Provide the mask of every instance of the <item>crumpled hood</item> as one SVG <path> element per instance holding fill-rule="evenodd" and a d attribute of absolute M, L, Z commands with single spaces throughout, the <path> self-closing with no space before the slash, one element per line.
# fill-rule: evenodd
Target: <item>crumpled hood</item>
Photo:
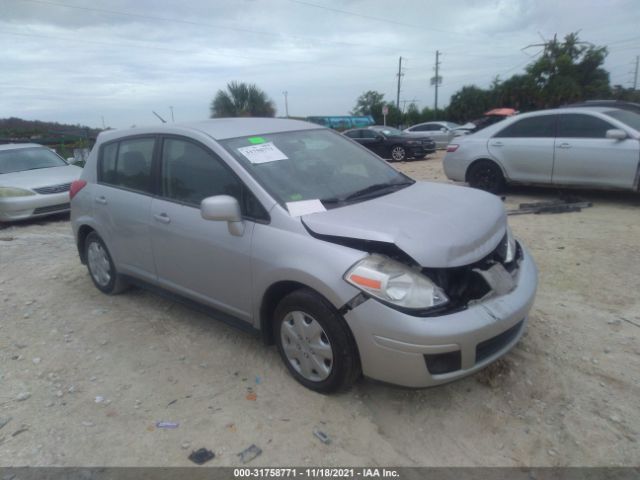
<path fill-rule="evenodd" d="M 390 194 L 343 207 L 303 216 L 301 221 L 315 234 L 393 243 L 423 267 L 440 268 L 466 265 L 482 259 L 496 247 L 506 233 L 506 214 L 499 197 L 475 189 L 436 183 L 417 182 L 411 186 Z"/>
<path fill-rule="evenodd" d="M 0 174 L 0 186 L 4 186 L 29 189 L 55 185 L 69 183 L 79 178 L 82 172 L 82 168 L 71 165 L 37 169 L 4 174 Z"/>

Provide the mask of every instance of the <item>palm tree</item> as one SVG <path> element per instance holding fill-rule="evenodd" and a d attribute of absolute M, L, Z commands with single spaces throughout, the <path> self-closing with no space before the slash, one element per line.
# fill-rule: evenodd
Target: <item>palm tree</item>
<path fill-rule="evenodd" d="M 211 103 L 211 118 L 226 117 L 271 117 L 275 116 L 275 108 L 272 101 L 268 97 L 265 92 L 260 89 L 254 84 L 247 84 L 240 82 L 232 81 L 227 86 L 227 91 L 219 90 Z"/>

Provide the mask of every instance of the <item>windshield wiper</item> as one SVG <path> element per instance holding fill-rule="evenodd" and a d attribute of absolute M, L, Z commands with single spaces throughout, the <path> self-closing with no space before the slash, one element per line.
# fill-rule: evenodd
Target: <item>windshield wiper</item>
<path fill-rule="evenodd" d="M 384 190 L 412 185 L 415 182 L 403 181 L 405 182 L 389 183 L 384 183 L 374 184 L 364 188 L 356 191 L 348 195 L 341 200 L 346 201 L 366 196 L 370 194 Z"/>

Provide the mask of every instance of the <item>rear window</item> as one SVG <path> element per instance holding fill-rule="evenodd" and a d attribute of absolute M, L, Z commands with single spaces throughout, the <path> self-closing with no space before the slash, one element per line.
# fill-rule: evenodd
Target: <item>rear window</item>
<path fill-rule="evenodd" d="M 521 119 L 503 129 L 494 136 L 498 138 L 549 138 L 554 136 L 556 116 L 552 115 L 541 115 L 532 117 Z"/>
<path fill-rule="evenodd" d="M 624 110 L 611 110 L 603 113 L 623 123 L 640 132 L 640 114 L 632 111 Z"/>
<path fill-rule="evenodd" d="M 135 138 L 107 144 L 102 146 L 99 165 L 99 182 L 114 186 L 145 193 L 151 193 L 151 169 L 155 138 Z"/>

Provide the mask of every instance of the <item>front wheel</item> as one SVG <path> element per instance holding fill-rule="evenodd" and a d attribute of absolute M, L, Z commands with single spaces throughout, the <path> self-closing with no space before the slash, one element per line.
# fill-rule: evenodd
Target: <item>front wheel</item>
<path fill-rule="evenodd" d="M 505 179 L 501 169 L 497 164 L 489 160 L 479 160 L 471 165 L 467 174 L 467 181 L 471 187 L 487 191 L 491 193 L 499 193 L 505 186 Z"/>
<path fill-rule="evenodd" d="M 396 145 L 391 148 L 391 157 L 393 161 L 405 161 L 407 157 L 406 151 L 404 147 L 400 145 Z"/>
<path fill-rule="evenodd" d="M 127 285 L 123 278 L 117 272 L 109 252 L 103 241 L 97 233 L 91 232 L 87 237 L 85 241 L 85 256 L 89 272 L 94 285 L 102 292 L 108 294 L 116 294 L 121 292 L 126 289 Z"/>
<path fill-rule="evenodd" d="M 297 381 L 309 389 L 323 393 L 330 393 L 348 388 L 360 376 L 360 365 L 356 345 L 351 333 L 344 320 L 336 310 L 321 296 L 309 289 L 300 289 L 289 294 L 281 300 L 275 312 L 275 338 L 280 355 L 291 374 Z"/>

